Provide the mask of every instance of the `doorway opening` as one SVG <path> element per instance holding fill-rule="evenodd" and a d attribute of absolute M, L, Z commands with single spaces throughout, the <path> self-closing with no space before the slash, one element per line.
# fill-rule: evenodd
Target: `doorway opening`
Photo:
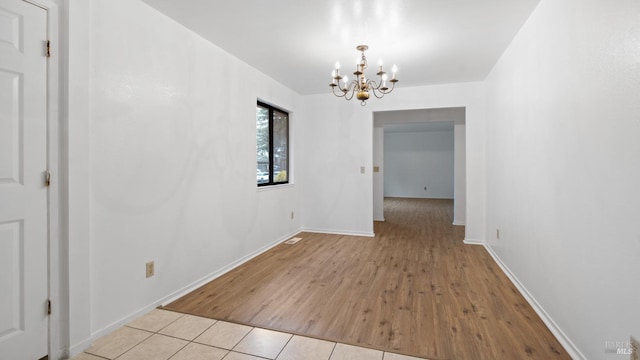
<path fill-rule="evenodd" d="M 466 152 L 465 107 L 452 107 L 450 108 L 439 108 L 374 112 L 373 143 L 373 220 L 384 221 L 384 195 L 403 197 L 444 198 L 453 198 L 453 225 L 466 225 Z M 385 142 L 387 147 L 396 150 L 406 149 L 405 153 L 387 151 L 385 156 Z M 390 162 L 385 167 L 385 157 Z M 443 174 L 434 174 L 439 169 Z M 452 153 L 446 153 L 452 148 Z M 449 163 L 451 156 L 453 161 Z"/>

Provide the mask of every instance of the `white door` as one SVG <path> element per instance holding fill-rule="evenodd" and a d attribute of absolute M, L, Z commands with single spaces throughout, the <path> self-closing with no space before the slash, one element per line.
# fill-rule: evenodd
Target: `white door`
<path fill-rule="evenodd" d="M 48 290 L 48 214 L 47 207 L 48 197 L 44 174 L 47 166 L 47 64 L 45 41 L 47 37 L 47 11 L 21 0 L 0 0 L 0 360 L 36 360 L 48 354 L 48 323 L 46 307 Z"/>

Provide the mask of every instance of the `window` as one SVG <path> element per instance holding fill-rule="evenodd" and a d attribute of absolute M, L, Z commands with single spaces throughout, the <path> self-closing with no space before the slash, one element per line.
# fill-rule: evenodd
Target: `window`
<path fill-rule="evenodd" d="M 281 184 L 285 184 L 289 182 L 289 145 L 289 116 L 287 112 L 266 104 L 258 102 L 256 110 L 256 132 L 257 174 L 257 186 L 263 186 Z"/>

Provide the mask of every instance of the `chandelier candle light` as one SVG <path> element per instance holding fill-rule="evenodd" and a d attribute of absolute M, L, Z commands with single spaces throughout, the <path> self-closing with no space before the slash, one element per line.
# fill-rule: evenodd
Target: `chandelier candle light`
<path fill-rule="evenodd" d="M 392 68 L 392 77 L 389 81 L 387 74 L 383 69 L 382 61 L 379 61 L 379 68 L 376 74 L 379 78 L 378 82 L 366 78 L 364 72 L 368 65 L 365 53 L 368 49 L 368 45 L 360 45 L 355 48 L 361 52 L 361 57 L 356 60 L 356 70 L 353 74 L 357 77 L 353 81 L 349 82 L 347 76 L 340 76 L 340 63 L 336 61 L 335 68 L 332 72 L 332 81 L 329 85 L 332 89 L 333 94 L 338 97 L 343 97 L 347 100 L 351 100 L 355 94 L 356 98 L 361 101 L 361 105 L 365 106 L 370 96 L 370 90 L 376 98 L 381 98 L 385 95 L 393 91 L 396 82 L 398 82 L 396 77 L 397 69 L 396 64 Z M 391 88 L 387 87 L 387 81 L 391 83 Z"/>

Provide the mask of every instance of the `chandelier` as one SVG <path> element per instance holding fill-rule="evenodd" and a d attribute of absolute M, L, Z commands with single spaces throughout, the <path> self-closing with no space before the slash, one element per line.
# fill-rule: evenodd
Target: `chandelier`
<path fill-rule="evenodd" d="M 381 98 L 385 95 L 393 91 L 395 84 L 398 80 L 396 78 L 397 68 L 395 64 L 392 68 L 392 77 L 389 81 L 387 74 L 383 69 L 382 63 L 380 60 L 378 71 L 376 74 L 379 78 L 378 82 L 367 78 L 364 73 L 368 65 L 365 53 L 368 49 L 368 45 L 360 45 L 355 48 L 361 52 L 361 56 L 356 63 L 355 79 L 349 82 L 348 77 L 340 75 L 340 63 L 336 61 L 335 68 L 332 72 L 332 81 L 329 85 L 332 89 L 333 94 L 338 97 L 343 97 L 347 100 L 351 100 L 355 94 L 357 99 L 361 101 L 361 105 L 365 106 L 370 96 L 370 91 L 377 98 Z M 387 85 L 388 80 L 391 84 L 391 89 Z"/>

